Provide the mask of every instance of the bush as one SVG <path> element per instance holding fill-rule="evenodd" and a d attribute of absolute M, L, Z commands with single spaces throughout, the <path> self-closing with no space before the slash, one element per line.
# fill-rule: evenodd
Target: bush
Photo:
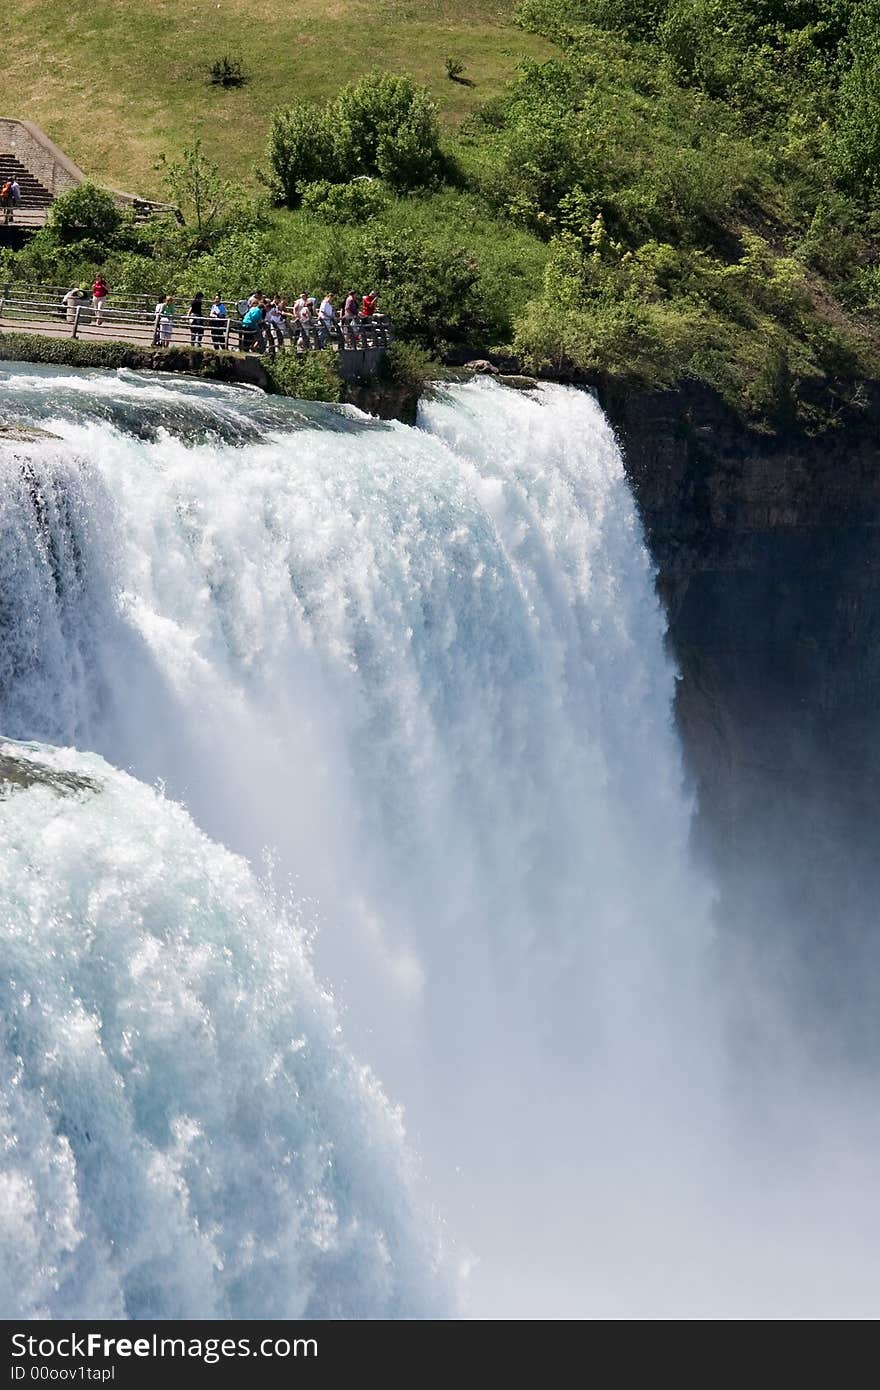
<path fill-rule="evenodd" d="M 460 81 L 465 71 L 465 64 L 460 60 L 450 56 L 445 59 L 445 66 L 447 77 L 453 81 Z"/>
<path fill-rule="evenodd" d="M 313 103 L 301 102 L 276 110 L 272 117 L 268 153 L 272 172 L 270 185 L 278 200 L 293 208 L 299 204 L 304 186 L 317 181 L 338 181 L 341 175 L 337 146 L 338 133 L 330 111 Z"/>
<path fill-rule="evenodd" d="M 418 87 L 410 78 L 374 73 L 343 89 L 333 107 L 333 116 L 338 124 L 341 164 L 352 173 L 379 175 L 396 191 L 431 186 L 439 180 L 442 164 L 436 109 L 425 87 Z"/>
<path fill-rule="evenodd" d="M 844 184 L 856 189 L 870 190 L 880 185 L 880 0 L 863 0 L 854 13 L 849 36 L 851 61 L 841 83 L 835 118 L 834 162 L 838 176 Z"/>
<path fill-rule="evenodd" d="M 455 346 L 479 347 L 483 341 L 488 320 L 476 258 L 463 246 L 451 241 L 433 242 L 413 228 L 402 228 L 394 232 L 378 231 L 367 233 L 353 262 L 353 282 L 379 291 L 382 310 L 390 316 L 399 335 L 436 354 Z"/>
<path fill-rule="evenodd" d="M 273 360 L 266 357 L 262 359 L 272 390 L 277 394 L 304 400 L 338 402 L 342 396 L 342 382 L 335 365 L 335 354 L 329 351 L 309 351 L 301 354 L 293 353 L 278 353 Z"/>
<path fill-rule="evenodd" d="M 382 359 L 380 370 L 381 379 L 419 394 L 428 382 L 442 376 L 443 370 L 432 357 L 416 344 L 408 342 L 396 341 L 390 344 Z"/>
<path fill-rule="evenodd" d="M 366 177 L 344 184 L 335 184 L 326 179 L 304 185 L 301 198 L 303 209 L 334 224 L 360 225 L 378 215 L 387 205 L 388 200 L 386 192 L 380 181 Z"/>
<path fill-rule="evenodd" d="M 212 85 L 219 85 L 225 88 L 242 87 L 248 79 L 241 58 L 234 58 L 227 54 L 215 60 L 210 69 L 210 80 Z"/>
<path fill-rule="evenodd" d="M 102 248 L 112 246 L 123 224 L 123 213 L 109 193 L 93 184 L 86 182 L 58 196 L 52 206 L 51 226 L 55 236 L 60 244 L 67 245 L 88 240 Z"/>
<path fill-rule="evenodd" d="M 516 10 L 516 18 L 524 27 L 557 39 L 565 37 L 583 25 L 625 32 L 630 38 L 646 38 L 652 34 L 659 19 L 666 10 L 667 0 L 520 0 Z"/>
<path fill-rule="evenodd" d="M 188 291 L 206 287 L 220 290 L 229 295 L 245 292 L 249 294 L 258 288 L 267 291 L 277 288 L 272 283 L 272 260 L 265 235 L 244 231 L 235 231 L 224 238 L 212 252 L 198 257 L 187 265 L 178 267 L 178 280 L 183 282 L 174 284 L 175 290 Z"/>

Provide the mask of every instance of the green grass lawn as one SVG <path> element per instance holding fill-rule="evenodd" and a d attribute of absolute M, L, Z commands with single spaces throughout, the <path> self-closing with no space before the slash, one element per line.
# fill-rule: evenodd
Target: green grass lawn
<path fill-rule="evenodd" d="M 275 106 L 301 97 L 320 99 L 373 68 L 410 73 L 432 90 L 444 123 L 455 124 L 477 105 L 498 93 L 523 56 L 541 57 L 551 52 L 549 44 L 512 26 L 508 0 L 15 0 L 3 17 L 4 66 L 16 79 L 8 86 L 2 115 L 34 120 L 95 180 L 139 194 L 161 196 L 163 190 L 154 166 L 159 154 L 175 154 L 197 134 L 228 175 L 250 186 L 263 159 L 270 114 Z M 226 90 L 209 84 L 210 63 L 227 52 L 242 59 L 250 78 L 243 88 Z M 461 59 L 472 85 L 450 81 L 445 70 L 446 55 Z"/>

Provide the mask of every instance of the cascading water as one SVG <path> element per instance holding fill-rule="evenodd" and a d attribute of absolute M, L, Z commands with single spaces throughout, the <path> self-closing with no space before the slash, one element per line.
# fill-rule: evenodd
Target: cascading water
<path fill-rule="evenodd" d="M 595 402 L 563 387 L 518 394 L 486 382 L 450 389 L 424 405 L 419 430 L 195 383 L 17 368 L 3 384 L 9 409 L 62 437 L 17 449 L 0 471 L 0 734 L 91 751 L 184 804 L 201 831 L 260 866 L 268 846 L 268 889 L 198 833 L 179 809 L 91 758 L 41 752 L 101 781 L 101 794 L 20 787 L 2 808 L 13 847 L 3 863 L 9 932 L 14 1025 L 6 1036 L 10 1094 L 27 1156 L 11 1185 L 12 1240 L 33 1273 L 33 1299 L 57 1314 L 74 1285 L 85 1309 L 254 1316 L 303 1309 L 355 1316 L 431 1313 L 452 1307 L 446 1269 L 471 1264 L 471 1305 L 477 1312 L 573 1314 L 716 1310 L 718 1294 L 735 1303 L 749 1258 L 726 1261 L 725 1280 L 706 1288 L 720 1246 L 734 1239 L 752 1194 L 719 1161 L 728 1151 L 719 1019 L 709 984 L 709 902 L 686 857 L 689 815 L 670 716 L 674 676 L 663 652 L 663 623 L 617 447 Z M 298 926 L 270 903 L 293 900 L 344 1011 L 345 1037 L 400 1103 L 428 1185 L 416 1184 L 385 1104 L 332 1037 L 332 1011 L 314 984 Z M 122 1217 L 139 1200 L 162 1208 L 154 1243 Z M 172 1262 L 194 1260 L 208 1240 L 217 1273 L 189 1283 Z M 458 1253 L 439 1257 L 426 1200 L 445 1214 Z M 784 1236 L 766 1288 L 808 1256 Z M 239 1124 L 233 1094 L 216 1095 L 224 1075 L 252 1099 Z M 78 1046 L 93 1081 L 73 1104 Z M 762 1199 L 749 1208 L 755 1232 L 773 1207 Z M 764 1289 L 755 1274 L 742 1306 Z"/>
<path fill-rule="evenodd" d="M 3 921 L 0 1044 L 0 1110 L 6 1142 L 0 1185 L 0 1306 L 5 1317 L 389 1317 L 443 1313 L 453 1306 L 435 1237 L 413 1203 L 414 1177 L 401 1145 L 400 1121 L 369 1076 L 343 1050 L 331 1001 L 315 983 L 299 923 L 265 898 L 245 862 L 205 840 L 182 810 L 91 755 L 49 751 L 39 745 L 0 743 L 7 794 L 0 802 L 0 909 Z"/>

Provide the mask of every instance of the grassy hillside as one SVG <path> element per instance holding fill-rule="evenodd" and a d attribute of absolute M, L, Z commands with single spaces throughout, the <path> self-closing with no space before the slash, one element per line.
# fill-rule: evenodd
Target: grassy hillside
<path fill-rule="evenodd" d="M 445 125 L 457 123 L 480 103 L 497 96 L 521 57 L 545 57 L 553 50 L 545 40 L 512 26 L 512 5 L 502 0 L 16 0 L 3 11 L 4 68 L 16 77 L 3 96 L 3 114 L 36 121 L 92 178 L 146 196 L 163 192 L 153 165 L 160 153 L 175 154 L 197 134 L 228 175 L 252 186 L 254 164 L 263 161 L 269 115 L 275 106 L 301 98 L 319 99 L 372 68 L 408 72 L 431 89 Z M 225 89 L 209 84 L 210 63 L 227 52 L 241 58 L 250 78 L 242 88 Z M 472 85 L 448 80 L 445 57 L 459 58 Z"/>
<path fill-rule="evenodd" d="M 187 219 L 138 230 L 84 201 L 15 258 L 0 255 L 4 279 L 87 280 L 100 264 L 115 289 L 186 296 L 194 291 L 378 289 L 402 336 L 421 351 L 454 361 L 495 348 L 510 351 L 527 369 L 580 379 L 602 372 L 641 386 L 703 380 L 763 427 L 827 427 L 860 400 L 860 380 L 880 374 L 880 0 L 498 0 L 272 0 L 150 0 L 137 6 L 118 0 L 21 0 L 6 19 L 5 49 L 21 104 L 98 180 L 173 198 Z M 225 52 L 241 57 L 251 77 L 242 89 L 224 90 L 208 84 L 208 65 Z M 189 158 L 163 186 L 154 160 L 189 148 Z M 472 85 L 449 80 L 445 58 L 459 58 Z M 258 167 L 271 175 L 275 206 L 259 188 Z"/>

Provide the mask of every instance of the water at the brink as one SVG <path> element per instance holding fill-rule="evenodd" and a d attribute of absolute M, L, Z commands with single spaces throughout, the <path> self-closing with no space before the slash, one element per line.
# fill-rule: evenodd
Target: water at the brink
<path fill-rule="evenodd" d="M 689 813 L 671 712 L 675 675 L 663 648 L 663 617 L 618 449 L 600 410 L 586 394 L 555 387 L 520 394 L 485 382 L 451 389 L 424 403 L 418 429 L 381 425 L 348 410 L 271 401 L 256 393 L 129 375 L 18 369 L 0 380 L 0 411 L 62 436 L 0 453 L 0 1144 L 0 1314 L 66 1316 L 352 1316 L 854 1313 L 876 1310 L 870 1275 L 878 1220 L 866 1113 L 849 1093 L 806 1106 L 792 1085 L 743 1080 L 719 984 L 709 888 L 688 860 Z"/>

